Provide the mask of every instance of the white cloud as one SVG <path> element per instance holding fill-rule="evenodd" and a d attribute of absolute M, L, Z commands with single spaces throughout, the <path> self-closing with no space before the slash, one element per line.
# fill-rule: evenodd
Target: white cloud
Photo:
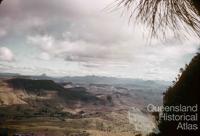
<path fill-rule="evenodd" d="M 48 53 L 44 52 L 41 53 L 41 55 L 40 53 L 38 58 L 42 60 L 46 60 L 47 61 L 51 59 L 51 57 Z"/>
<path fill-rule="evenodd" d="M 35 45 L 37 48 L 38 46 L 41 51 L 45 51 L 49 55 L 53 57 L 59 58 L 68 62 L 72 62 L 79 63 L 80 67 L 78 68 L 85 71 L 89 74 L 92 72 L 98 74 L 100 73 L 109 76 L 118 76 L 122 75 L 125 77 L 137 77 L 149 79 L 169 79 L 175 77 L 178 69 L 188 63 L 197 50 L 198 46 L 194 43 L 188 42 L 177 42 L 164 45 L 158 44 L 152 45 L 147 46 L 143 44 L 133 44 L 135 40 L 129 40 L 118 43 L 112 44 L 110 43 L 105 46 L 100 44 L 86 41 L 71 41 L 68 39 L 57 40 L 52 36 L 29 36 L 28 38 L 29 44 Z M 48 48 L 44 48 L 43 45 L 47 45 Z"/>
<path fill-rule="evenodd" d="M 28 43 L 29 43 L 39 47 L 40 48 L 44 51 L 48 52 L 52 50 L 54 45 L 53 46 L 54 42 L 54 39 L 52 37 L 48 36 L 29 36 L 27 37 Z"/>
<path fill-rule="evenodd" d="M 11 50 L 5 47 L 0 47 L 0 61 L 13 61 L 14 60 L 14 56 Z"/>
<path fill-rule="evenodd" d="M 83 40 L 71 41 L 67 38 L 60 40 L 56 40 L 55 37 L 51 36 L 28 36 L 27 41 L 28 39 L 28 43 L 37 47 L 42 51 L 47 53 L 51 55 L 52 56 L 60 58 L 66 61 L 85 62 L 94 62 L 98 63 L 98 61 L 103 62 L 108 62 L 115 61 L 113 62 L 125 61 L 129 60 L 129 55 L 133 54 L 132 53 L 131 51 L 127 52 L 127 47 L 131 47 L 129 46 L 126 47 L 122 44 L 116 44 L 110 43 L 106 45 L 106 46 L 99 43 L 95 43 Z M 126 44 L 130 45 L 129 43 Z"/>

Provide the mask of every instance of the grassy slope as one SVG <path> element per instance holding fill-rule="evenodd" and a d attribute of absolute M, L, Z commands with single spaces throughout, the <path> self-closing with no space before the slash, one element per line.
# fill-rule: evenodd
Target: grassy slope
<path fill-rule="evenodd" d="M 2 81 L 0 81 L 0 106 L 2 105 L 6 105 L 19 104 L 23 104 L 27 103 L 25 102 L 18 97 L 14 92 L 13 94 L 13 90 L 11 88 L 7 88 L 9 87 Z"/>

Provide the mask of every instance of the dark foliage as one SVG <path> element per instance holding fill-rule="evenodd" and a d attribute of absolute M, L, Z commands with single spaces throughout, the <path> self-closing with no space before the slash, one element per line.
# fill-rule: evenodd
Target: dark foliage
<path fill-rule="evenodd" d="M 136 16 L 137 19 L 141 22 L 147 25 L 151 30 L 151 36 L 157 36 L 160 38 L 164 38 L 160 36 L 165 36 L 168 32 L 169 29 L 173 31 L 175 35 L 180 34 L 176 32 L 182 32 L 181 29 L 185 29 L 190 31 L 187 32 L 193 32 L 200 37 L 200 2 L 199 0 L 116 0 L 117 6 L 120 7 L 122 6 L 127 8 L 128 11 L 130 11 L 130 17 Z"/>
<path fill-rule="evenodd" d="M 69 100 L 80 100 L 84 102 L 94 102 L 100 99 L 97 98 L 97 97 L 87 92 L 86 93 L 86 89 L 82 87 L 76 87 L 74 88 L 70 88 L 63 91 L 58 92 L 59 96 L 60 96 L 66 100 L 68 101 Z"/>
<path fill-rule="evenodd" d="M 179 80 L 174 86 L 169 88 L 169 89 L 166 93 L 164 97 L 164 103 L 169 105 L 170 104 L 175 103 L 179 104 L 180 101 L 183 104 L 197 104 L 198 102 L 198 97 L 200 97 L 196 94 L 200 94 L 197 92 L 200 91 L 200 56 L 199 54 L 194 57 L 189 65 L 186 69 L 182 74 Z M 184 98 L 188 98 L 187 100 Z"/>
<path fill-rule="evenodd" d="M 169 88 L 164 97 L 164 106 L 170 106 L 174 105 L 174 106 L 182 104 L 183 105 L 194 105 L 198 104 L 199 107 L 199 101 L 200 81 L 200 54 L 197 54 L 192 60 L 188 67 L 183 72 L 179 80 L 174 86 Z M 196 130 L 180 130 L 182 129 L 177 130 L 177 127 L 179 122 L 177 121 L 171 121 L 161 120 L 160 125 L 159 123 L 159 128 L 161 132 L 160 135 L 163 136 L 179 136 L 177 135 L 184 136 L 190 136 L 188 135 L 194 136 L 198 135 Z M 181 121 L 182 123 L 186 122 L 190 124 L 199 124 L 199 122 L 197 121 Z M 176 112 L 163 112 L 171 115 L 173 114 L 176 115 L 180 115 L 184 113 Z M 192 112 L 187 112 L 184 114 L 190 115 L 195 114 Z M 197 114 L 198 114 L 199 117 L 199 111 Z"/>
<path fill-rule="evenodd" d="M 56 91 L 61 91 L 65 89 L 60 85 L 54 82 L 55 81 L 47 80 L 37 80 L 25 79 L 19 78 L 15 78 L 13 79 L 7 80 L 7 82 L 12 88 L 17 89 L 21 89 L 32 92 L 37 92 L 41 90 Z"/>

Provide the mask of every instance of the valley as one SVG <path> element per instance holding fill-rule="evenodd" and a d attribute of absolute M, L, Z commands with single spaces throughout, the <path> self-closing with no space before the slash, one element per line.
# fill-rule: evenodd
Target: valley
<path fill-rule="evenodd" d="M 162 91 L 164 91 L 167 86 L 161 83 L 158 89 L 157 85 L 154 89 L 153 83 L 160 84 L 157 82 L 153 82 L 148 85 L 147 81 L 133 82 L 133 84 L 116 81 L 115 84 L 113 79 L 111 83 L 105 82 L 98 77 L 98 80 L 93 80 L 94 77 L 90 77 L 90 81 L 84 82 L 77 81 L 71 80 L 54 80 L 48 78 L 44 79 L 40 79 L 27 77 L 5 77 L 0 80 L 0 123 L 1 127 L 0 131 L 2 135 L 6 133 L 10 136 L 30 136 L 64 136 L 62 135 L 71 136 L 99 136 L 103 135 L 112 136 L 126 136 L 141 135 L 144 133 L 136 130 L 134 122 L 131 122 L 128 116 L 129 110 L 133 107 L 138 109 L 144 117 L 150 119 L 154 124 L 153 116 L 146 112 L 146 107 L 149 103 L 158 105 L 162 105 Z M 142 85 L 145 82 L 143 89 Z M 85 81 L 87 80 L 81 79 L 81 80 Z"/>

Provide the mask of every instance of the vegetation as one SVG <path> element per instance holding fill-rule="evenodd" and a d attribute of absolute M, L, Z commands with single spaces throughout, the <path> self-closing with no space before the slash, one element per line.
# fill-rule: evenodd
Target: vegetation
<path fill-rule="evenodd" d="M 37 92 L 41 90 L 57 91 L 61 91 L 65 89 L 60 85 L 51 80 L 37 80 L 27 79 L 19 78 L 15 78 L 13 79 L 7 80 L 7 82 L 11 87 L 15 89 L 19 89 L 26 90 L 32 92 Z"/>
<path fill-rule="evenodd" d="M 200 79 L 200 69 L 199 71 L 200 65 L 200 54 L 198 53 L 192 60 L 191 62 L 186 68 L 181 75 L 179 80 L 174 86 L 169 88 L 166 93 L 164 97 L 164 106 L 176 106 L 181 104 L 184 105 L 192 106 L 198 104 L 199 106 L 199 100 L 198 102 L 199 97 L 200 83 L 199 85 Z M 189 135 L 196 135 L 197 133 L 197 131 L 193 130 L 188 130 L 188 128 L 185 130 L 180 130 L 182 129 L 177 130 L 178 123 L 181 123 L 177 121 L 175 122 L 171 121 L 161 120 L 160 125 L 159 123 L 159 128 L 161 132 L 159 135 L 163 136 L 174 135 L 182 135 L 180 136 Z M 175 114 L 173 115 L 180 115 L 183 113 L 177 112 L 164 112 L 166 113 L 169 115 Z M 190 125 L 194 125 L 195 124 L 199 122 L 197 121 L 187 121 Z M 191 115 L 195 113 L 192 112 L 186 112 L 187 115 Z M 182 125 L 184 122 L 185 121 L 181 121 Z"/>
<path fill-rule="evenodd" d="M 112 96 L 108 95 L 106 98 L 109 102 L 110 103 L 112 103 Z"/>
<path fill-rule="evenodd" d="M 118 8 L 119 7 L 126 7 L 129 12 L 130 10 L 130 18 L 134 16 L 135 15 L 139 22 L 141 22 L 147 25 L 151 30 L 151 36 L 158 36 L 156 37 L 162 38 L 162 33 L 164 37 L 165 37 L 168 32 L 169 29 L 173 31 L 175 35 L 179 33 L 176 32 L 183 32 L 180 30 L 190 30 L 194 33 L 200 37 L 200 2 L 199 0 L 138 0 L 116 0 Z"/>
<path fill-rule="evenodd" d="M 183 68 L 180 69 L 180 74 L 178 74 L 178 77 L 176 81 L 173 81 L 173 86 L 169 87 L 165 94 L 164 95 L 164 107 L 169 106 L 178 106 L 182 105 L 187 106 L 195 106 L 195 105 L 199 106 L 199 97 L 200 83 L 199 85 L 200 79 L 200 70 L 199 72 L 200 64 L 200 53 L 197 53 L 195 57 L 192 60 L 189 65 L 185 64 L 185 69 Z M 173 121 L 161 119 L 158 125 L 160 132 L 159 134 L 152 133 L 148 135 L 151 136 L 164 136 L 177 135 L 186 136 L 190 135 L 194 136 L 197 135 L 198 127 L 197 124 L 200 122 L 198 120 L 182 121 L 184 120 L 178 121 Z M 169 115 L 180 115 L 180 116 L 184 114 L 187 115 L 193 115 L 197 114 L 199 117 L 199 111 L 195 112 L 191 111 L 183 112 L 168 111 L 164 111 L 164 113 L 162 114 Z M 184 126 L 183 128 L 185 129 L 177 129 L 179 124 L 180 123 Z M 159 116 L 157 112 L 153 115 L 159 120 Z M 197 127 L 194 128 L 194 124 Z"/>
<path fill-rule="evenodd" d="M 36 108 L 34 108 L 29 105 L 12 105 L 10 106 L 0 107 L 0 112 L 1 122 L 0 123 L 4 123 L 7 120 L 24 120 L 32 118 L 46 118 L 51 117 L 56 118 L 62 120 L 66 118 L 72 118 L 74 117 L 71 113 L 65 112 L 62 111 L 62 108 L 50 106 L 39 106 Z"/>
<path fill-rule="evenodd" d="M 59 96 L 63 98 L 63 99 L 67 101 L 70 100 L 80 100 L 84 102 L 93 102 L 100 101 L 97 97 L 87 92 L 86 93 L 86 89 L 82 87 L 76 87 L 74 88 L 69 88 L 65 90 L 60 91 L 58 92 Z"/>

